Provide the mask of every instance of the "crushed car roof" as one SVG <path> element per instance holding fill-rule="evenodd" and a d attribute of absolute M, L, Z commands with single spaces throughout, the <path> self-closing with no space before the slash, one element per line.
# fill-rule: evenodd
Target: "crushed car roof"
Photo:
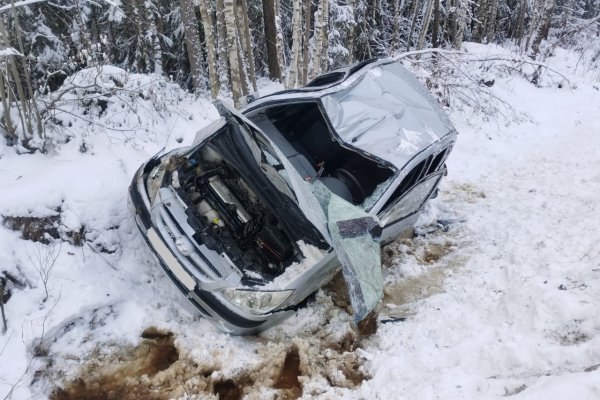
<path fill-rule="evenodd" d="M 365 64 L 361 69 L 353 73 L 348 73 L 353 67 L 348 67 L 339 81 L 322 86 L 280 92 L 265 96 L 256 100 L 243 110 L 244 114 L 250 114 L 260 106 L 320 100 L 323 112 L 335 134 L 346 144 L 386 161 L 401 169 L 421 150 L 437 142 L 455 130 L 452 124 L 432 95 L 424 89 L 421 83 L 397 61 L 390 59 L 384 59 Z"/>

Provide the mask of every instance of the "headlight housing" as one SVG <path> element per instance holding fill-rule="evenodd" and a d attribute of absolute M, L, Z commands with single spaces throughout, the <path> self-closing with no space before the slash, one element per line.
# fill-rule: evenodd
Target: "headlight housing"
<path fill-rule="evenodd" d="M 265 314 L 279 306 L 291 296 L 294 291 L 293 290 L 271 291 L 261 291 L 245 289 L 226 288 L 221 290 L 221 292 L 226 299 L 244 311 L 253 314 Z"/>

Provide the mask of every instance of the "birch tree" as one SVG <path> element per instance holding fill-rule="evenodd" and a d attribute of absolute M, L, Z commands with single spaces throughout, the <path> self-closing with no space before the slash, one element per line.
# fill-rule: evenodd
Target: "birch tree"
<path fill-rule="evenodd" d="M 410 29 L 408 35 L 407 42 L 407 46 L 406 51 L 410 51 L 412 45 L 413 39 L 413 32 L 414 34 L 417 19 L 420 12 L 420 0 L 415 0 L 414 3 L 414 9 L 412 21 L 410 25 Z"/>
<path fill-rule="evenodd" d="M 201 16 L 206 45 L 209 77 L 211 97 L 215 100 L 219 93 L 219 78 L 217 66 L 216 50 L 217 52 L 214 30 L 214 25 L 210 3 L 208 0 L 198 0 L 201 8 Z"/>
<path fill-rule="evenodd" d="M 428 0 L 426 4 L 425 13 L 423 17 L 423 20 L 419 37 L 417 44 L 417 50 L 420 50 L 424 48 L 425 44 L 426 35 L 428 30 L 435 2 L 440 0 Z"/>
<path fill-rule="evenodd" d="M 286 85 L 287 88 L 291 88 L 297 86 L 298 82 L 298 76 L 301 59 L 301 47 L 302 37 L 301 33 L 302 27 L 302 17 L 301 13 L 302 5 L 301 0 L 293 0 L 292 29 L 292 45 L 290 69 Z"/>
<path fill-rule="evenodd" d="M 13 124 L 11 114 L 11 103 L 9 95 L 10 91 L 8 77 L 8 73 L 4 74 L 4 69 L 0 68 L 0 99 L 2 101 L 3 111 L 2 119 L 3 125 L 10 139 L 15 140 L 17 139 L 16 128 Z M 5 33 L 4 29 L 0 29 L 0 51 L 8 52 L 8 39 Z M 0 15 L 0 24 L 4 25 Z M 0 62 L 0 67 L 3 65 Z"/>
<path fill-rule="evenodd" d="M 30 105 L 25 93 L 17 65 L 16 57 L 18 56 L 23 57 L 24 56 L 8 46 L 8 34 L 3 19 L 0 17 L 0 30 L 6 44 L 6 49 L 9 53 L 6 57 L 7 63 L 6 78 L 6 89 L 10 92 L 11 88 L 8 77 L 12 76 L 13 83 L 16 89 L 15 104 L 19 111 L 19 117 L 21 121 L 23 139 L 27 140 L 31 139 L 33 135 L 32 118 L 32 114 L 30 111 Z M 9 99 L 8 104 L 10 113 L 11 102 Z"/>
<path fill-rule="evenodd" d="M 240 106 L 240 100 L 242 96 L 242 86 L 240 77 L 241 75 L 237 31 L 236 33 L 235 10 L 234 0 L 224 0 L 224 14 L 226 33 L 227 52 L 229 63 L 231 82 L 233 100 L 236 107 Z"/>
<path fill-rule="evenodd" d="M 242 26 L 240 26 L 241 35 L 241 39 L 243 39 L 245 57 L 247 62 L 248 68 L 248 76 L 253 88 L 253 92 L 257 91 L 256 79 L 255 64 L 252 45 L 251 40 L 251 35 L 249 25 L 248 11 L 247 0 L 238 0 L 238 6 L 242 19 Z"/>
<path fill-rule="evenodd" d="M 217 40 L 219 76 L 221 90 L 229 90 L 231 82 L 230 76 L 229 59 L 227 39 L 227 31 L 225 19 L 225 11 L 224 0 L 216 0 L 217 30 Z"/>
<path fill-rule="evenodd" d="M 241 19 L 242 18 L 236 11 L 234 14 L 234 22 L 235 36 L 237 52 L 237 56 L 238 66 L 237 70 L 239 74 L 239 81 L 241 85 L 241 96 L 245 96 L 249 93 L 248 82 L 247 64 L 245 56 L 244 46 L 242 37 L 241 28 L 242 24 Z M 237 8 L 234 2 L 234 7 L 237 11 Z"/>
<path fill-rule="evenodd" d="M 202 65 L 203 61 L 202 50 L 198 30 L 198 23 L 195 12 L 195 8 L 193 0 L 179 0 L 184 31 L 186 47 L 194 89 L 196 93 L 200 92 L 204 87 L 203 82 L 204 73 Z"/>
<path fill-rule="evenodd" d="M 328 40 L 327 36 L 328 32 L 328 28 L 329 0 L 319 0 L 319 5 L 318 10 L 315 14 L 315 29 L 314 38 L 313 65 L 311 77 L 313 78 L 319 75 L 328 68 Z"/>
<path fill-rule="evenodd" d="M 550 27 L 551 19 L 553 14 L 554 4 L 555 6 L 554 0 L 546 0 L 544 6 L 543 14 L 541 20 L 541 22 L 538 28 L 531 46 L 532 56 L 534 58 L 538 55 L 540 48 L 541 43 L 543 39 L 547 38 Z"/>
<path fill-rule="evenodd" d="M 303 54 L 302 71 L 301 75 L 300 84 L 302 86 L 306 85 L 308 78 L 309 54 L 309 44 L 311 29 L 311 24 L 312 4 L 311 0 L 305 0 L 304 13 L 304 26 L 303 49 Z"/>

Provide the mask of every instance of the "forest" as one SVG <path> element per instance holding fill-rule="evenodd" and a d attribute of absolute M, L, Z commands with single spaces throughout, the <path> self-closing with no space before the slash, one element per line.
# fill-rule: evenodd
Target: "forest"
<path fill-rule="evenodd" d="M 257 91 L 257 80 L 264 78 L 281 82 L 287 88 L 302 86 L 320 74 L 339 66 L 376 57 L 392 56 L 402 53 L 418 57 L 422 54 L 458 53 L 464 41 L 508 44 L 522 57 L 521 63 L 541 63 L 557 45 L 569 48 L 596 48 L 590 63 L 598 63 L 600 50 L 600 0 L 239 0 L 28 0 L 17 2 L 13 0 L 0 7 L 0 48 L 2 117 L 0 121 L 0 132 L 12 143 L 23 144 L 30 148 L 42 147 L 47 125 L 52 122 L 51 110 L 61 95 L 51 96 L 69 76 L 84 68 L 112 65 L 134 73 L 161 75 L 202 97 L 232 99 L 237 106 L 246 95 Z"/>

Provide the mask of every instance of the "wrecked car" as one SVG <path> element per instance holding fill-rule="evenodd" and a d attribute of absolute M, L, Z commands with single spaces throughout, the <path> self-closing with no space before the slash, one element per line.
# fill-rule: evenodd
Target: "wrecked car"
<path fill-rule="evenodd" d="M 251 100 L 240 112 L 220 102 L 215 103 L 222 117 L 200 131 L 193 144 L 152 158 L 139 168 L 130 187 L 130 204 L 142 236 L 171 280 L 202 314 L 222 330 L 235 334 L 253 334 L 272 327 L 291 315 L 342 268 L 357 322 L 365 317 L 381 299 L 383 294 L 380 248 L 413 226 L 426 201 L 436 195 L 437 187 L 446 170 L 445 161 L 456 139 L 456 131 L 435 100 L 419 82 L 395 60 L 385 59 L 367 61 L 326 73 L 302 88 L 282 91 Z"/>

